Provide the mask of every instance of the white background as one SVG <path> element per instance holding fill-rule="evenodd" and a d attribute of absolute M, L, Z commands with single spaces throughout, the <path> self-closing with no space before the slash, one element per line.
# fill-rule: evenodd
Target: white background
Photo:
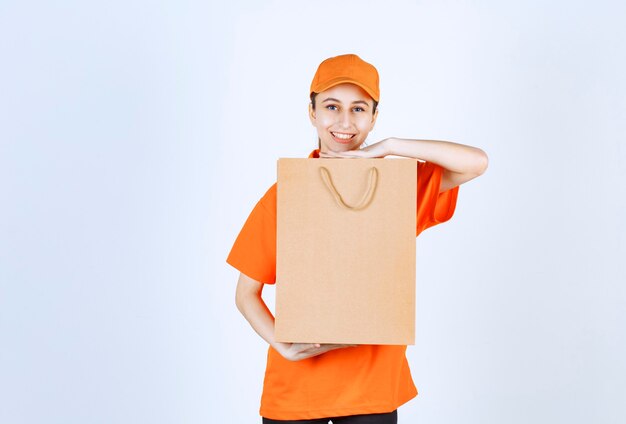
<path fill-rule="evenodd" d="M 21 2 L 0 2 L 0 423 L 256 423 L 267 347 L 237 311 L 233 296 L 238 273 L 224 261 L 251 208 L 274 180 L 277 157 L 305 157 L 318 143 L 306 114 L 310 81 L 321 59 L 352 52 L 377 66 L 381 79 L 380 115 L 370 143 L 391 136 L 450 140 L 483 148 L 491 157 L 488 173 L 462 187 L 452 221 L 427 231 L 418 239 L 417 342 L 407 353 L 419 396 L 400 408 L 400 423 L 626 423 L 625 159 L 626 113 L 626 6 L 620 1 L 422 1 L 208 2 L 194 1 Z M 273 288 L 267 288 L 267 302 L 272 305 Z"/>

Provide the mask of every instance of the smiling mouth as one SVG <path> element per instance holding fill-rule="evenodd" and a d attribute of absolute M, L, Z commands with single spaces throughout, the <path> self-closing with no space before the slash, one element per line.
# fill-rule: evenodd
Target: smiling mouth
<path fill-rule="evenodd" d="M 332 136 L 333 136 L 334 140 L 340 143 L 347 143 L 351 141 L 355 135 L 356 134 L 350 134 L 334 132 L 331 132 Z"/>

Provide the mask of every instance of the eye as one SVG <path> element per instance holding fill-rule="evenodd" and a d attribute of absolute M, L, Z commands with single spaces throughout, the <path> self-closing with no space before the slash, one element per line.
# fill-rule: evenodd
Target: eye
<path fill-rule="evenodd" d="M 326 108 L 330 110 L 334 110 L 336 109 L 332 109 L 330 108 L 335 108 L 338 106 L 334 105 L 327 105 Z"/>
<path fill-rule="evenodd" d="M 354 110 L 357 111 L 364 111 L 366 110 L 360 107 L 355 107 Z"/>

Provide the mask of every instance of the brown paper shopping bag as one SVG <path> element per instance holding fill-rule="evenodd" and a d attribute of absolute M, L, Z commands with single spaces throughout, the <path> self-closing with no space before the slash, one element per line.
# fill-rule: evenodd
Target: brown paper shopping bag
<path fill-rule="evenodd" d="M 415 238 L 416 216 L 416 160 L 404 159 L 279 159 L 277 194 L 277 264 L 275 336 L 277 341 L 290 342 L 365 344 L 414 344 L 415 302 Z"/>

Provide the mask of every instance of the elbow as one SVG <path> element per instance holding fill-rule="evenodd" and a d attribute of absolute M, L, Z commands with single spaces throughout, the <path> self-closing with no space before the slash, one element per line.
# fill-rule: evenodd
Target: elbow
<path fill-rule="evenodd" d="M 476 153 L 474 161 L 473 173 L 477 177 L 485 173 L 488 167 L 489 161 L 488 155 L 481 149 L 476 148 Z"/>
<path fill-rule="evenodd" d="M 235 291 L 235 302 L 236 306 L 241 313 L 245 315 L 246 310 L 248 310 L 250 304 L 260 297 L 263 289 L 263 283 L 256 281 L 251 278 L 241 274 Z"/>
<path fill-rule="evenodd" d="M 260 291 L 254 290 L 247 288 L 238 287 L 235 294 L 235 304 L 238 310 L 243 314 L 249 309 L 249 305 L 257 299 L 261 297 Z"/>
<path fill-rule="evenodd" d="M 237 308 L 242 314 L 244 313 L 245 305 L 245 294 L 244 294 L 239 290 L 237 290 L 235 296 L 235 304 Z"/>

